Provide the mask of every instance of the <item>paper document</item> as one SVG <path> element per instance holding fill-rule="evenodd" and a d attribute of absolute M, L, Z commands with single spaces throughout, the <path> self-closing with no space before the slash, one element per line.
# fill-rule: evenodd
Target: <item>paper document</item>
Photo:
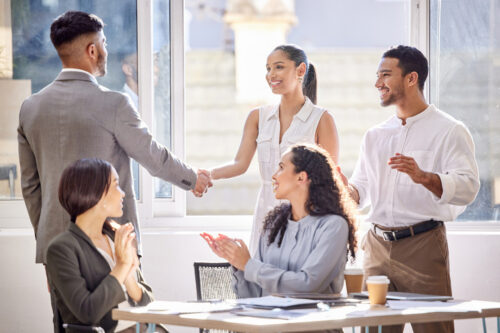
<path fill-rule="evenodd" d="M 305 312 L 296 310 L 288 310 L 276 308 L 272 310 L 251 310 L 231 311 L 231 313 L 236 315 L 243 316 L 257 317 L 264 318 L 268 318 L 285 319 L 287 320 L 296 318 L 307 315 L 309 312 Z"/>
<path fill-rule="evenodd" d="M 220 312 L 241 309 L 241 307 L 233 302 L 181 302 L 159 301 L 154 301 L 146 306 L 146 310 L 153 312 L 160 312 L 172 314 L 204 313 L 205 312 Z"/>
<path fill-rule="evenodd" d="M 391 309 L 402 310 L 407 310 L 417 312 L 419 313 L 424 312 L 481 312 L 481 309 L 475 306 L 469 302 L 447 302 L 425 301 L 387 301 L 388 305 Z"/>

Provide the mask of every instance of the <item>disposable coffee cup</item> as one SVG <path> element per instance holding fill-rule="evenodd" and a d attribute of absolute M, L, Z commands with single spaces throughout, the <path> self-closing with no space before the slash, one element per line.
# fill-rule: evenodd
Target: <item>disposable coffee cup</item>
<path fill-rule="evenodd" d="M 386 298 L 390 281 L 384 274 L 379 276 L 369 276 L 366 281 L 366 284 L 369 295 L 370 304 L 374 305 L 378 304 L 379 305 L 384 305 L 386 302 Z"/>
<path fill-rule="evenodd" d="M 348 268 L 350 269 L 345 269 L 344 274 L 346 285 L 347 294 L 356 293 L 358 293 L 362 291 L 363 279 L 363 270 L 360 268 Z"/>

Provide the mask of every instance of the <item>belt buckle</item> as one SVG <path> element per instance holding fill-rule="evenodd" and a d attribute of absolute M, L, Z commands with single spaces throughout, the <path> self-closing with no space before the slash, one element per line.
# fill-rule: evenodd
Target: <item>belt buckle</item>
<path fill-rule="evenodd" d="M 396 232 L 394 231 L 385 231 L 384 230 L 383 235 L 384 240 L 389 241 L 396 241 L 397 239 Z M 392 235 L 392 239 L 391 237 Z"/>
<path fill-rule="evenodd" d="M 392 232 L 390 231 L 383 231 L 382 234 L 385 241 L 392 241 L 391 236 Z"/>

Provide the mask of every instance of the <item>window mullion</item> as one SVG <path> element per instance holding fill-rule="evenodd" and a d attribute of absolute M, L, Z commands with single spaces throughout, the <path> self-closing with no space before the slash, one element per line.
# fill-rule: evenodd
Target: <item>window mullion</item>
<path fill-rule="evenodd" d="M 411 0 L 410 15 L 410 44 L 418 49 L 430 60 L 430 11 L 430 0 Z M 424 90 L 424 94 L 428 101 L 430 95 L 429 84 L 426 84 Z M 426 82 L 430 82 L 429 78 Z"/>
<path fill-rule="evenodd" d="M 137 20 L 138 52 L 138 79 L 139 101 L 139 110 L 142 119 L 153 133 L 154 127 L 154 116 L 153 112 L 154 108 L 154 87 L 152 75 L 153 71 L 152 36 L 153 32 L 152 27 L 153 17 L 152 8 L 152 0 L 137 0 Z M 140 183 L 141 199 L 138 203 L 139 213 L 142 221 L 146 221 L 152 218 L 154 193 L 153 188 L 153 177 L 149 174 L 145 168 L 140 168 L 140 175 L 141 179 Z"/>

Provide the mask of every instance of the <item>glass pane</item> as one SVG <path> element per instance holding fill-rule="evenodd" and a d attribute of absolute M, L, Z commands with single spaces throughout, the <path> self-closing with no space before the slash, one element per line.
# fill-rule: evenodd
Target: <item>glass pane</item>
<path fill-rule="evenodd" d="M 154 63 L 154 96 L 155 112 L 154 116 L 155 124 L 155 134 L 157 141 L 171 149 L 171 106 L 170 101 L 171 97 L 170 80 L 170 8 L 170 0 L 155 0 L 153 3 L 153 41 Z M 160 179 L 155 179 L 155 194 L 156 198 L 172 198 L 172 185 Z"/>
<path fill-rule="evenodd" d="M 474 139 L 481 183 L 481 188 L 476 199 L 457 220 L 500 220 L 500 151 L 498 147 L 500 143 L 500 78 L 500 62 L 499 58 L 500 44 L 500 1 L 496 0 L 431 0 L 430 33 L 430 79 L 431 102 L 454 117 L 464 122 L 471 132 Z"/>
<path fill-rule="evenodd" d="M 124 89 L 125 76 L 122 70 L 122 61 L 128 56 L 137 52 L 136 0 L 110 0 L 106 1 L 94 0 L 83 1 L 73 0 L 6 0 L 0 11 L 0 61 L 0 199 L 21 198 L 19 167 L 17 152 L 17 136 L 18 114 L 22 101 L 54 80 L 61 69 L 61 63 L 50 40 L 50 25 L 57 16 L 68 10 L 80 10 L 96 14 L 107 24 L 104 29 L 108 44 L 108 75 L 97 80 L 103 85 L 111 89 L 120 90 Z"/>
<path fill-rule="evenodd" d="M 255 8 L 243 5 L 248 2 L 217 0 L 186 0 L 186 67 L 186 156 L 189 163 L 198 167 L 209 169 L 233 160 L 239 146 L 246 117 L 251 110 L 261 105 L 279 103 L 279 96 L 272 95 L 265 79 L 265 67 L 266 57 L 274 47 L 285 42 L 299 44 L 306 52 L 310 60 L 316 67 L 318 79 L 318 104 L 331 112 L 335 119 L 340 138 L 340 162 L 346 175 L 351 174 L 359 154 L 359 148 L 363 135 L 368 128 L 384 120 L 394 113 L 394 108 L 381 108 L 375 87 L 375 74 L 381 55 L 390 45 L 409 44 L 409 0 L 388 1 L 376 0 L 351 1 L 347 0 L 309 0 L 253 1 Z M 187 196 L 187 214 L 252 214 L 261 182 L 256 157 L 244 175 L 229 180 L 218 180 L 203 198 L 199 199 L 191 195 Z M 266 20 L 259 21 L 259 15 L 265 15 Z M 250 13 L 255 9 L 255 17 Z"/>

